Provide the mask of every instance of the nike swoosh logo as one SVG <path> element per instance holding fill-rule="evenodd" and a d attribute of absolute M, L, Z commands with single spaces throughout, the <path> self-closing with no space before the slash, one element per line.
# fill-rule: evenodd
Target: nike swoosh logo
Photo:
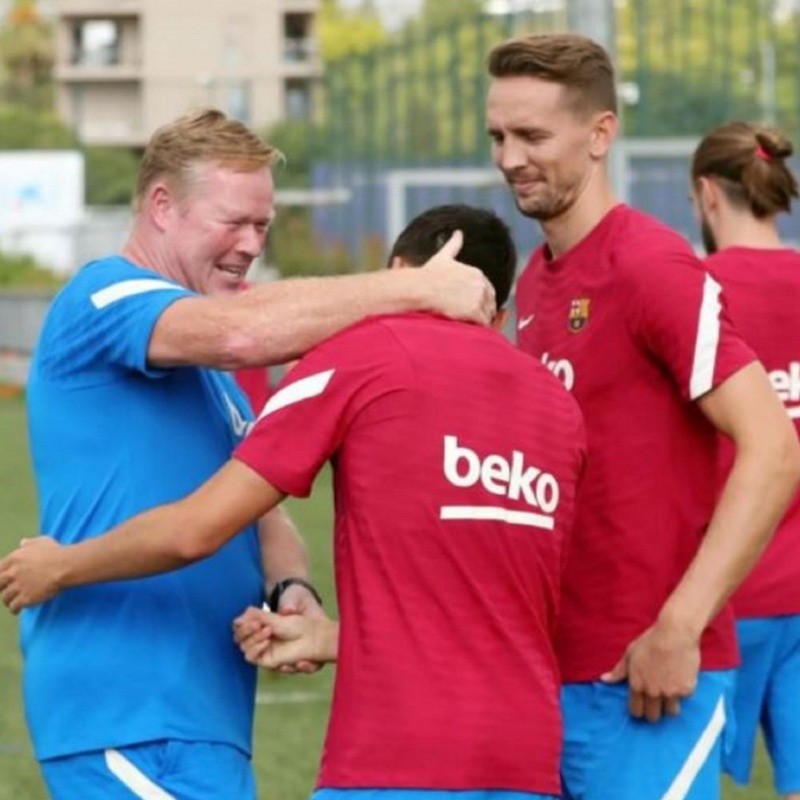
<path fill-rule="evenodd" d="M 522 330 L 532 323 L 536 315 L 532 314 L 531 315 L 523 318 L 519 320 L 518 325 L 518 330 Z"/>
<path fill-rule="evenodd" d="M 232 430 L 237 437 L 241 437 L 247 434 L 252 426 L 252 424 L 242 416 L 238 409 L 225 392 L 224 397 L 228 408 Z"/>

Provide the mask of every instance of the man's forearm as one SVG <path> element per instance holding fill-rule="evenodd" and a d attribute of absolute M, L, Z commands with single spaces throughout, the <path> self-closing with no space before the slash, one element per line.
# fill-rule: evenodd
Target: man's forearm
<path fill-rule="evenodd" d="M 280 581 L 290 577 L 308 578 L 308 557 L 306 548 L 303 540 L 290 518 L 283 508 L 277 506 L 259 521 L 259 537 L 262 562 L 266 580 L 267 594 Z"/>
<path fill-rule="evenodd" d="M 751 448 L 744 452 L 738 452 L 707 532 L 693 561 L 661 611 L 660 620 L 668 624 L 691 630 L 698 637 L 754 566 L 767 544 L 797 486 L 795 461 L 790 454 L 768 453 Z"/>
<path fill-rule="evenodd" d="M 325 278 L 310 278 L 276 281 L 233 295 L 179 300 L 165 310 L 155 326 L 148 350 L 148 359 L 151 364 L 164 367 L 193 364 L 229 370 L 252 366 L 281 364 L 298 357 L 335 333 L 370 315 L 423 311 L 439 312 L 451 317 L 489 324 L 495 311 L 493 290 L 480 271 L 457 263 L 446 246 L 423 269 L 387 270 L 375 273 Z"/>
<path fill-rule="evenodd" d="M 62 589 L 91 583 L 141 577 L 168 571 L 182 567 L 199 557 L 182 550 L 179 539 L 164 532 L 180 530 L 186 526 L 179 509 L 172 505 L 159 507 L 139 515 L 123 523 L 102 536 L 64 547 L 62 551 L 59 584 Z"/>

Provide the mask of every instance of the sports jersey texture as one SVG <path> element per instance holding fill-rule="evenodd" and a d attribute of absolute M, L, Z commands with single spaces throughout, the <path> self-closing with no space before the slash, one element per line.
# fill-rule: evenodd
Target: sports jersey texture
<path fill-rule="evenodd" d="M 140 511 L 184 497 L 220 467 L 244 434 L 251 418 L 246 400 L 229 375 L 199 368 L 153 369 L 145 357 L 155 323 L 170 304 L 192 293 L 117 256 L 84 266 L 54 300 L 44 325 L 31 368 L 27 394 L 30 440 L 39 498 L 41 531 L 66 544 L 96 536 Z M 254 669 L 245 664 L 231 638 L 230 621 L 249 604 L 260 602 L 263 584 L 255 529 L 249 529 L 207 560 L 162 576 L 74 588 L 23 614 L 21 629 L 26 711 L 37 757 L 41 759 L 162 739 L 224 742 L 249 753 L 255 681 Z"/>
<path fill-rule="evenodd" d="M 325 460 L 332 459 L 335 478 L 335 562 L 341 629 L 335 691 L 318 786 L 356 788 L 502 789 L 559 794 L 560 725 L 557 669 L 552 645 L 564 540 L 571 521 L 576 480 L 584 455 L 582 424 L 576 403 L 549 373 L 493 331 L 425 314 L 375 318 L 333 337 L 304 358 L 272 398 L 236 456 L 286 493 L 305 496 Z"/>
<path fill-rule="evenodd" d="M 800 296 L 800 254 L 790 249 L 772 250 L 732 247 L 723 250 L 706 259 L 706 265 L 723 286 L 731 318 L 741 336 L 752 347 L 767 370 L 773 386 L 794 422 L 796 428 L 800 431 L 800 328 L 797 315 Z M 764 617 L 800 613 L 800 594 L 797 590 L 800 579 L 800 496 L 796 496 L 790 505 L 769 546 L 751 573 L 735 594 L 732 601 L 737 617 Z M 729 440 L 720 436 L 720 485 L 729 472 L 734 453 Z"/>
<path fill-rule="evenodd" d="M 574 535 L 566 565 L 557 649 L 564 681 L 594 681 L 616 664 L 630 642 L 648 628 L 694 556 L 714 508 L 715 430 L 693 402 L 755 358 L 752 352 L 733 331 L 725 313 L 718 283 L 704 271 L 684 240 L 651 217 L 619 204 L 573 249 L 554 260 L 543 246 L 534 253 L 517 286 L 518 344 L 552 370 L 575 396 L 585 417 L 588 445 L 587 469 L 576 508 Z M 728 608 L 707 628 L 702 640 L 702 669 L 727 669 L 738 662 L 731 613 Z"/>

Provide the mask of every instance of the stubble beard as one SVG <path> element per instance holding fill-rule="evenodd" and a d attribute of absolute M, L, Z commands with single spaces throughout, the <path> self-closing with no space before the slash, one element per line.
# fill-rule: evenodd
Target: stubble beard
<path fill-rule="evenodd" d="M 534 199 L 521 198 L 515 195 L 515 202 L 520 213 L 529 218 L 534 219 L 539 222 L 546 222 L 559 216 L 569 209 L 574 204 L 574 198 L 568 193 L 561 193 L 549 192 L 545 197 Z"/>
<path fill-rule="evenodd" d="M 704 248 L 708 256 L 717 252 L 718 246 L 716 239 L 710 226 L 704 217 L 701 221 L 701 236 Z"/>

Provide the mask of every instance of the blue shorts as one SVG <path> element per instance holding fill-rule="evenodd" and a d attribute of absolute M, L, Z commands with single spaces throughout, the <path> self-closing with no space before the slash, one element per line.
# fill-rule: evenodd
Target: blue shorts
<path fill-rule="evenodd" d="M 609 685 L 599 682 L 567 684 L 562 689 L 562 710 L 564 718 L 564 745 L 562 757 L 562 779 L 565 800 L 712 800 L 720 797 L 723 740 L 722 733 L 729 719 L 734 677 L 734 671 L 700 672 L 696 690 L 692 696 L 681 701 L 681 713 L 652 724 L 635 718 L 628 713 L 628 683 Z"/>
<path fill-rule="evenodd" d="M 169 740 L 87 753 L 42 761 L 40 767 L 52 800 L 131 800 L 138 797 L 153 800 L 256 800 L 255 783 L 249 758 L 236 748 L 223 744 Z"/>
<path fill-rule="evenodd" d="M 322 788 L 314 792 L 311 800 L 559 800 L 556 796 L 514 791 L 498 790 L 437 790 L 415 789 L 348 789 Z"/>
<path fill-rule="evenodd" d="M 740 620 L 737 624 L 742 663 L 737 675 L 734 697 L 734 712 L 736 716 L 736 733 L 733 749 L 725 761 L 725 769 L 737 783 L 747 784 L 750 780 L 756 734 L 760 723 L 763 729 L 766 745 L 773 765 L 775 788 L 782 795 L 800 791 L 800 666 L 800 615 Z"/>

